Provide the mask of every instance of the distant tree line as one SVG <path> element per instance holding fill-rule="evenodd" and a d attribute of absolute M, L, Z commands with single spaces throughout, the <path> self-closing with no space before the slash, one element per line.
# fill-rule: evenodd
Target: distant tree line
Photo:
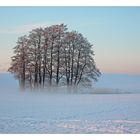
<path fill-rule="evenodd" d="M 94 54 L 92 46 L 88 41 L 82 34 L 75 31 L 69 32 L 65 24 L 59 25 L 54 25 L 44 28 L 38 28 L 34 29 L 27 35 L 18 38 L 17 44 L 14 48 L 14 56 L 11 57 L 11 65 L 8 71 L 14 74 L 15 78 L 19 80 L 19 84 L 21 89 L 29 88 L 34 89 L 47 87 L 62 86 L 70 86 L 75 87 L 79 85 L 86 86 L 90 86 L 92 81 L 97 79 L 101 73 L 97 68 L 94 61 Z"/>

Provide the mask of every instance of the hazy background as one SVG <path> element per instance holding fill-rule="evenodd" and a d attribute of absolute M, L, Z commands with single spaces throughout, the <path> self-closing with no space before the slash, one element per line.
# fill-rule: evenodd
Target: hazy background
<path fill-rule="evenodd" d="M 140 133 L 140 93 L 140 81 L 140 38 L 140 7 L 0 7 L 0 85 L 0 133 Z M 94 46 L 95 56 L 95 60 L 103 75 L 100 77 L 98 82 L 94 83 L 92 89 L 88 88 L 86 93 L 102 93 L 100 94 L 45 94 L 26 91 L 24 94 L 19 90 L 18 81 L 9 73 L 5 73 L 10 63 L 10 58 L 13 54 L 12 48 L 14 47 L 19 36 L 26 34 L 35 27 L 43 27 L 54 24 L 60 24 L 62 23 L 67 24 L 70 30 L 76 30 L 83 34 Z M 48 93 L 48 89 L 43 92 Z M 84 91 L 80 89 L 81 93 Z"/>
<path fill-rule="evenodd" d="M 140 7 L 0 7 L 0 47 L 1 51 L 0 52 L 0 72 L 5 72 L 9 66 L 10 60 L 10 56 L 11 58 L 13 52 L 12 48 L 16 45 L 17 38 L 22 35 L 26 34 L 32 29 L 38 27 L 44 27 L 48 25 L 57 24 L 63 23 L 68 25 L 69 30 L 76 30 L 83 34 L 93 44 L 95 53 L 95 60 L 102 73 L 114 73 L 133 74 L 140 75 L 140 62 L 139 64 L 140 56 L 139 54 L 140 50 Z"/>

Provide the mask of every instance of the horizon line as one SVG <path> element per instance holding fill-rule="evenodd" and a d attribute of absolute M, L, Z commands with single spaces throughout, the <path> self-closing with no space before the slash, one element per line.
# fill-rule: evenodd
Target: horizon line
<path fill-rule="evenodd" d="M 102 71 L 101 76 L 105 74 L 116 75 L 127 75 L 130 76 L 128 75 L 133 76 L 140 76 L 140 74 L 128 73 L 117 73 L 107 72 L 103 72 Z M 0 74 L 8 74 L 8 73 L 12 75 L 10 72 L 6 71 L 2 72 L 0 70 Z"/>

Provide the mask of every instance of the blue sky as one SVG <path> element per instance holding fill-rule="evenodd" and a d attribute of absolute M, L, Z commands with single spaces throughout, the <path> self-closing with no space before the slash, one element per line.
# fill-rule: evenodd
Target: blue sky
<path fill-rule="evenodd" d="M 110 73 L 140 74 L 140 62 L 139 64 L 140 56 L 140 7 L 0 7 L 0 49 L 1 47 L 0 56 L 0 71 L 5 71 L 9 65 L 10 61 L 10 57 L 12 56 L 12 49 L 16 44 L 17 38 L 22 35 L 27 34 L 32 29 L 38 27 L 43 27 L 54 24 L 58 24 L 63 23 L 68 25 L 69 30 L 76 30 L 83 34 L 93 44 L 95 53 L 95 60 L 98 67 L 100 68 L 101 72 Z"/>

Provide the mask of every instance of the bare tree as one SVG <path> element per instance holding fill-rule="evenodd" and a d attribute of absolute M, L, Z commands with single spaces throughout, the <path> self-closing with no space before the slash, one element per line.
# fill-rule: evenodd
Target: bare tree
<path fill-rule="evenodd" d="M 33 53 L 31 57 L 33 57 L 30 60 L 32 63 L 34 67 L 33 70 L 34 68 L 34 87 L 38 88 L 36 87 L 41 86 L 42 82 L 42 73 L 41 68 L 42 70 L 41 66 L 42 68 L 42 44 L 43 46 L 42 39 L 43 30 L 42 28 L 38 28 L 33 30 L 32 30 L 29 35 L 30 45 L 29 47 L 30 49 Z"/>
<path fill-rule="evenodd" d="M 34 29 L 30 32 L 28 36 L 23 36 L 18 39 L 17 45 L 14 49 L 15 54 L 12 58 L 12 62 L 9 71 L 14 74 L 19 81 L 21 88 L 25 90 L 25 87 L 30 87 L 31 89 L 36 88 L 40 88 L 48 86 L 53 87 L 51 86 L 66 85 L 72 87 L 76 87 L 79 85 L 90 86 L 93 80 L 97 80 L 101 73 L 97 68 L 94 60 L 94 56 L 93 47 L 83 35 L 75 31 L 69 32 L 65 24 L 61 24 L 59 25 L 54 25 L 44 28 L 38 28 Z"/>
<path fill-rule="evenodd" d="M 15 55 L 13 56 L 12 56 L 11 60 L 12 58 L 11 66 L 8 71 L 14 74 L 17 79 L 19 79 L 19 84 L 21 89 L 24 90 L 25 88 L 25 83 L 27 71 L 26 72 L 26 67 L 28 64 L 28 41 L 27 36 L 23 36 L 18 39 L 16 47 L 14 47 L 14 51 Z"/>

